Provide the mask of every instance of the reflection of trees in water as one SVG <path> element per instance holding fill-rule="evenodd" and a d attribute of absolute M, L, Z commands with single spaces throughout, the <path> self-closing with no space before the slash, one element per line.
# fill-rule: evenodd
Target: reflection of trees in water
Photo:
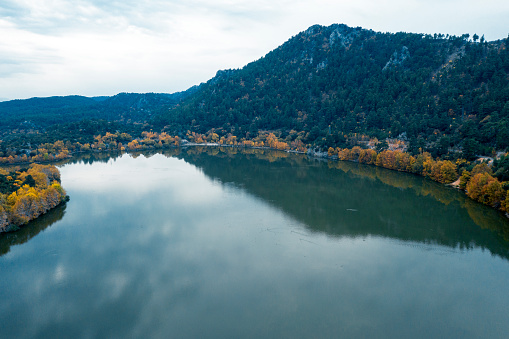
<path fill-rule="evenodd" d="M 5 233 L 0 234 L 0 256 L 4 255 L 10 251 L 11 246 L 17 245 L 25 243 L 56 222 L 62 219 L 65 213 L 66 204 L 64 203 L 47 212 L 47 213 L 32 221 L 25 225 L 15 232 Z"/>
<path fill-rule="evenodd" d="M 469 215 L 475 223 L 484 229 L 488 229 L 495 232 L 505 240 L 509 242 L 509 228 L 507 223 L 500 222 L 499 213 L 485 206 L 480 206 L 480 203 L 475 202 L 468 198 L 464 198 L 462 203 L 462 207 L 466 208 Z"/>
<path fill-rule="evenodd" d="M 509 222 L 498 212 L 473 201 L 457 190 L 412 174 L 393 171 L 378 167 L 343 161 L 330 161 L 313 159 L 301 154 L 293 154 L 265 149 L 249 149 L 225 147 L 192 146 L 165 150 L 161 153 L 167 157 L 178 157 L 202 169 L 205 174 L 222 182 L 232 183 L 267 201 L 303 223 L 312 231 L 324 232 L 332 236 L 357 236 L 379 235 L 405 240 L 439 244 L 453 247 L 468 248 L 479 246 L 503 257 L 508 258 Z M 71 162 L 92 163 L 96 161 L 106 162 L 121 155 L 108 153 L 85 153 Z M 148 158 L 162 151 L 145 151 L 130 154 L 135 158 L 142 155 Z M 493 232 L 507 241 L 493 239 Z M 387 192 L 373 196 L 367 192 L 382 192 Z M 443 219 L 451 221 L 444 225 Z M 389 213 L 396 208 L 397 212 Z"/>
<path fill-rule="evenodd" d="M 501 213 L 478 203 L 474 201 L 455 189 L 444 186 L 430 180 L 425 180 L 412 174 L 400 173 L 373 166 L 369 166 L 348 162 L 338 161 L 329 163 L 330 167 L 337 168 L 345 172 L 350 172 L 360 177 L 373 179 L 377 179 L 390 186 L 405 189 L 411 189 L 417 194 L 423 196 L 430 196 L 441 203 L 447 205 L 455 201 L 459 203 L 461 207 L 466 209 L 473 222 L 484 229 L 489 229 L 496 232 L 509 242 L 509 222 L 505 218 L 501 218 Z"/>
<path fill-rule="evenodd" d="M 292 156 L 288 153 L 267 150 L 215 149 L 207 148 L 189 149 L 183 151 L 180 157 L 199 168 L 208 176 L 226 183 L 232 183 L 254 195 L 259 197 L 306 225 L 312 231 L 323 232 L 333 236 L 349 236 L 354 237 L 376 235 L 408 241 L 415 241 L 428 244 L 436 244 L 465 249 L 477 247 L 488 248 L 492 253 L 509 258 L 509 243 L 498 237 L 506 235 L 509 223 L 501 214 L 496 211 L 474 202 L 457 190 L 418 176 L 351 162 L 316 160 L 303 155 Z M 281 159 L 275 163 L 272 159 Z M 272 162 L 269 167 L 266 162 Z"/>
<path fill-rule="evenodd" d="M 70 159 L 61 163 L 72 164 L 79 164 L 77 163 L 91 164 L 95 162 L 107 163 L 108 161 L 113 160 L 121 156 L 123 154 L 119 152 L 116 153 L 114 152 L 87 152 L 83 153 L 79 153 L 74 156 Z"/>
<path fill-rule="evenodd" d="M 200 146 L 193 146 L 186 147 L 179 147 L 162 150 L 147 150 L 136 152 L 128 152 L 135 159 L 142 155 L 148 158 L 157 154 L 162 154 L 167 157 L 177 157 L 181 155 L 184 150 L 187 155 L 195 154 L 196 155 L 204 153 L 210 155 L 220 155 L 231 157 L 235 156 L 236 154 L 255 155 L 261 159 L 267 160 L 271 162 L 277 161 L 279 159 L 292 157 L 290 153 L 265 149 L 234 147 L 222 146 L 224 147 Z M 106 163 L 111 160 L 115 160 L 127 152 L 86 152 L 84 153 L 79 153 L 67 160 L 59 162 L 51 162 L 55 165 L 83 163 L 90 164 L 97 162 Z M 13 168 L 18 168 L 21 166 L 13 166 Z"/>

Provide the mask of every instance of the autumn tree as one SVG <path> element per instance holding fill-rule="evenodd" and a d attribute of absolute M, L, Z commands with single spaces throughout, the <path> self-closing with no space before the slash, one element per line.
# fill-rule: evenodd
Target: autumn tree
<path fill-rule="evenodd" d="M 461 175 L 460 178 L 459 188 L 465 190 L 468 183 L 471 177 L 470 171 L 464 170 Z"/>
<path fill-rule="evenodd" d="M 469 180 L 466 186 L 467 195 L 471 198 L 484 204 L 489 205 L 494 207 L 500 204 L 506 198 L 506 194 L 498 180 L 487 173 L 477 173 Z"/>

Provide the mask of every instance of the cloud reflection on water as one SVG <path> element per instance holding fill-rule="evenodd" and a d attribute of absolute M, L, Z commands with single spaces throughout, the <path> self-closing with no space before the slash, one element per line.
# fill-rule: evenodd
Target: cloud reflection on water
<path fill-rule="evenodd" d="M 407 337 L 454 336 L 460 331 L 466 337 L 504 333 L 508 329 L 502 311 L 509 300 L 506 282 L 509 278 L 508 262 L 477 249 L 469 251 L 453 250 L 449 256 L 440 255 L 442 246 L 430 244 L 431 251 L 422 250 L 422 246 L 407 246 L 415 243 L 378 236 L 334 237 L 326 232 L 317 232 L 282 210 L 232 184 L 222 185 L 185 161 L 158 155 L 149 158 L 124 156 L 113 162 L 67 165 L 61 169 L 63 184 L 71 198 L 64 218 L 48 232 L 43 232 L 26 244 L 14 247 L 10 257 L 0 257 L 0 271 L 5 272 L 0 287 L 6 297 L 0 307 L 0 319 L 12 318 L 18 320 L 5 327 L 4 336 L 20 338 L 60 334 L 67 337 L 201 337 L 305 337 L 366 336 Z M 485 323 L 492 325 L 486 333 Z"/>

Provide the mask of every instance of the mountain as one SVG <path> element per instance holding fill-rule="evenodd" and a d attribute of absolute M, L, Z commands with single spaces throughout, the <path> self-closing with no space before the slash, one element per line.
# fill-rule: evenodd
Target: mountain
<path fill-rule="evenodd" d="M 1 132 L 18 128 L 32 128 L 34 129 L 60 123 L 64 120 L 75 120 L 84 114 L 94 118 L 98 116 L 97 104 L 93 99 L 81 96 L 67 96 L 63 97 L 34 98 L 23 100 L 15 100 L 0 102 L 0 117 L 2 121 Z"/>
<path fill-rule="evenodd" d="M 18 129 L 44 130 L 52 126 L 76 122 L 85 119 L 98 119 L 122 122 L 145 122 L 150 119 L 153 113 L 177 105 L 182 99 L 195 92 L 199 88 L 195 86 L 186 91 L 169 94 L 147 93 L 143 94 L 133 93 L 121 93 L 114 96 L 108 97 L 61 96 L 42 98 L 34 98 L 22 100 L 15 100 L 0 102 L 0 117 L 2 121 L 0 132 Z"/>
<path fill-rule="evenodd" d="M 434 157 L 455 158 L 459 156 L 471 159 L 480 154 L 488 154 L 509 149 L 509 38 L 490 42 L 476 35 L 451 36 L 408 33 L 384 33 L 337 24 L 326 27 L 316 25 L 298 34 L 268 54 L 240 69 L 218 71 L 215 77 L 205 83 L 175 94 L 137 93 L 123 93 L 110 97 L 89 97 L 76 96 L 41 98 L 0 102 L 0 136 L 4 142 L 1 147 L 20 153 L 22 148 L 56 140 L 91 142 L 94 136 L 108 132 L 125 132 L 139 138 L 142 130 L 163 131 L 182 136 L 189 132 L 204 133 L 212 131 L 221 136 L 231 133 L 239 138 L 253 138 L 260 130 L 271 131 L 286 142 L 299 141 L 326 149 L 330 147 L 352 147 L 372 139 L 397 139 L 407 143 L 410 154 L 428 150 Z"/>
<path fill-rule="evenodd" d="M 452 150 L 462 150 L 468 158 L 479 152 L 489 153 L 493 149 L 501 150 L 509 147 L 509 60 L 508 39 L 490 42 L 475 35 L 470 39 L 468 33 L 459 37 L 439 34 L 429 35 L 410 33 L 383 33 L 337 24 L 326 27 L 315 25 L 293 37 L 281 46 L 241 69 L 221 71 L 178 105 L 154 118 L 154 126 L 175 133 L 187 130 L 203 133 L 213 129 L 224 133 L 231 132 L 240 137 L 256 134 L 257 130 L 276 130 L 285 138 L 291 130 L 306 132 L 299 135 L 304 142 L 324 146 L 345 146 L 354 144 L 359 135 L 381 139 L 398 137 L 409 141 L 411 151 L 417 152 L 419 148 L 432 151 L 433 156 L 445 155 Z"/>
<path fill-rule="evenodd" d="M 146 122 L 151 118 L 154 113 L 158 113 L 160 110 L 176 106 L 181 100 L 194 93 L 199 87 L 195 86 L 183 92 L 177 92 L 172 94 L 156 93 L 146 93 L 142 94 L 132 93 L 121 93 L 111 97 L 107 97 L 105 100 L 101 101 L 101 110 L 112 117 L 105 116 L 106 120 L 117 120 L 127 122 Z"/>

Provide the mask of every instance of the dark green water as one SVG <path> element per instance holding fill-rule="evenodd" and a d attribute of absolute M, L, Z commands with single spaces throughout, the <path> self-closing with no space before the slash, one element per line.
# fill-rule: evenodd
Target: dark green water
<path fill-rule="evenodd" d="M 62 182 L 72 200 L 16 233 L 0 235 L 0 317 L 2 338 L 207 338 L 505 338 L 509 332 L 509 223 L 499 213 L 474 203 L 455 191 L 418 177 L 350 163 L 338 162 L 328 163 L 286 153 L 264 152 L 190 148 L 163 155 L 111 158 L 95 161 L 88 159 L 61 166 Z"/>

